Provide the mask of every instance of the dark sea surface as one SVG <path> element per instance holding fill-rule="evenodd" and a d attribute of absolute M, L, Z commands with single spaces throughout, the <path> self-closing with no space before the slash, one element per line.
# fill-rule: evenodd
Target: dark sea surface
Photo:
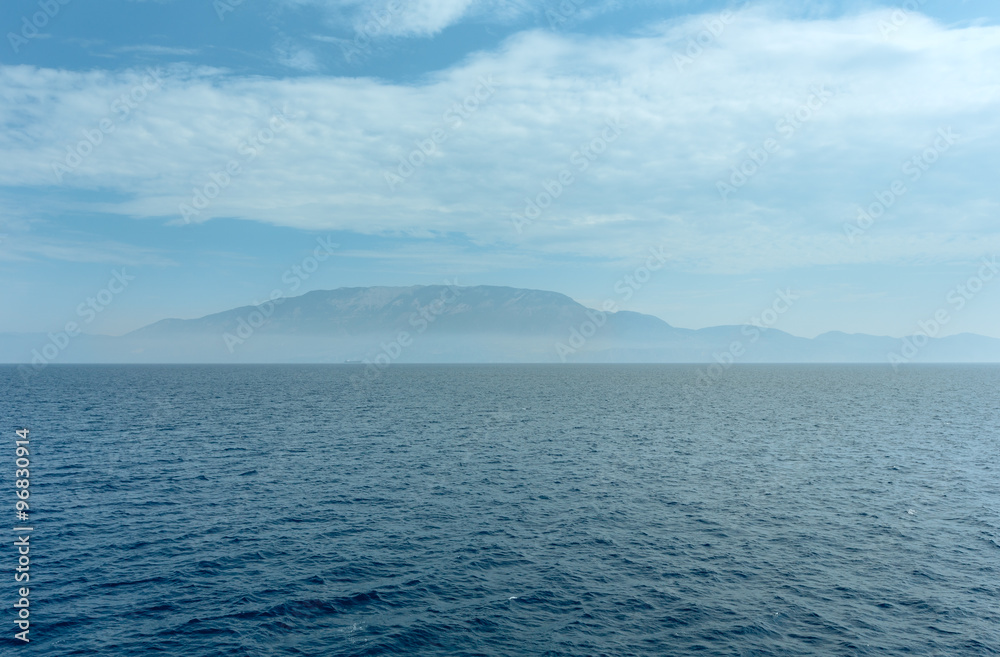
<path fill-rule="evenodd" d="M 3 655 L 706 655 L 991 655 L 1000 653 L 1000 366 L 794 366 L 737 366 L 695 389 L 696 366 L 396 366 L 359 385 L 360 366 L 327 366 L 50 366 L 25 383 L 13 367 L 0 367 L 0 419 L 6 547 L 0 551 Z M 31 644 L 14 642 L 13 432 L 24 425 L 31 430 Z"/>

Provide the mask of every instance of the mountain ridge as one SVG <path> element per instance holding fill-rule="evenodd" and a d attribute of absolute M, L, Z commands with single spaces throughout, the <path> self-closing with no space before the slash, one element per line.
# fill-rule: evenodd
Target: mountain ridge
<path fill-rule="evenodd" d="M 0 361 L 19 363 L 80 362 L 255 362 L 324 363 L 349 361 L 430 362 L 673 362 L 733 364 L 740 362 L 862 362 L 899 364 L 909 362 L 1000 362 L 1000 339 L 968 333 L 924 340 L 920 333 L 904 338 L 829 331 L 809 339 L 776 329 L 748 324 L 687 329 L 674 326 L 657 317 L 628 310 L 606 311 L 590 308 L 559 292 L 504 286 L 441 285 L 348 287 L 307 292 L 293 297 L 277 297 L 256 305 L 246 305 L 190 319 L 165 318 L 119 337 L 80 335 L 67 340 L 59 336 L 0 334 Z"/>

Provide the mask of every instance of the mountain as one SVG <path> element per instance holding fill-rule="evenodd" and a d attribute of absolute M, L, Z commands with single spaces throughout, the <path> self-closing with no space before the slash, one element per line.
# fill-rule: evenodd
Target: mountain
<path fill-rule="evenodd" d="M 902 339 L 832 332 L 808 339 L 754 326 L 723 326 L 694 330 L 674 327 L 656 317 L 628 311 L 604 312 L 583 306 L 565 295 L 546 291 L 493 286 L 430 286 L 346 288 L 324 290 L 237 308 L 195 319 L 165 319 L 120 337 L 14 334 L 0 335 L 0 361 L 17 363 L 82 362 L 236 363 L 243 362 L 334 363 L 357 361 L 384 364 L 395 362 L 673 362 L 729 364 L 763 362 L 1000 362 L 1000 340 L 966 333 L 933 340 L 920 335 Z"/>

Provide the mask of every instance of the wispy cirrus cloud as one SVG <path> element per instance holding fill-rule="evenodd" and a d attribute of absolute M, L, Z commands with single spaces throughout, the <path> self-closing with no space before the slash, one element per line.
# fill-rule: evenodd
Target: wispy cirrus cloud
<path fill-rule="evenodd" d="M 0 260 L 27 262 L 40 259 L 76 263 L 105 263 L 115 265 L 125 265 L 176 266 L 177 262 L 155 250 L 111 240 L 84 240 L 62 239 L 39 236 L 28 233 L 9 235 L 0 251 Z"/>
<path fill-rule="evenodd" d="M 114 51 L 120 53 L 139 53 L 154 56 L 186 56 L 198 54 L 199 49 L 191 48 L 184 48 L 145 44 L 139 44 L 115 47 Z"/>

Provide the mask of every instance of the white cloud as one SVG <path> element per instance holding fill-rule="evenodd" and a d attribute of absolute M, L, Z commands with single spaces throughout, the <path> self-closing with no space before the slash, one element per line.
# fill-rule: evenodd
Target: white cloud
<path fill-rule="evenodd" d="M 400 7 L 399 16 L 393 16 L 389 21 L 388 33 L 402 35 L 412 34 L 422 36 L 434 35 L 463 17 L 470 8 L 475 4 L 475 0 L 412 0 L 406 3 L 397 2 Z"/>
<path fill-rule="evenodd" d="M 106 118 L 115 129 L 63 179 L 62 186 L 109 192 L 105 202 L 80 199 L 79 209 L 180 220 L 179 206 L 234 159 L 242 169 L 195 220 L 234 217 L 316 230 L 462 232 L 479 244 L 510 243 L 526 252 L 622 256 L 665 242 L 688 270 L 740 271 L 818 263 L 896 261 L 917 258 L 975 257 L 998 245 L 993 228 L 998 201 L 991 164 L 1000 145 L 1000 69 L 983 65 L 1000 55 L 1000 27 L 945 28 L 917 14 L 887 39 L 877 27 L 888 11 L 830 20 L 787 20 L 745 10 L 679 70 L 675 59 L 704 28 L 702 16 L 668 24 L 644 36 L 605 38 L 526 32 L 420 84 L 395 84 L 374 79 L 310 77 L 281 80 L 237 77 L 222 71 L 178 67 L 162 73 L 163 83 L 124 116 L 111 103 L 141 83 L 143 73 L 71 72 L 13 66 L 0 68 L 1 184 L 42 189 L 33 208 L 46 208 L 45 186 L 54 184 L 52 163 L 60 161 Z M 895 179 L 905 179 L 900 167 L 950 125 L 960 138 L 907 192 L 855 245 L 846 240 L 842 227 Z M 509 218 L 567 168 L 575 180 L 537 221 L 517 233 Z M 781 146 L 744 186 L 723 201 L 715 186 L 770 137 Z M 625 122 L 621 136 L 581 174 L 571 160 L 574 151 L 596 139 L 613 116 Z M 447 137 L 392 191 L 384 176 L 436 133 Z M 835 93 L 786 137 L 778 121 L 807 104 L 820 84 Z M 275 107 L 287 112 L 287 127 L 248 159 L 249 140 L 266 127 Z M 469 8 L 459 2 L 425 20 L 428 27 Z M 456 128 L 453 107 L 464 100 L 479 106 Z M 309 66 L 308 56 L 288 52 L 289 63 Z M 491 77 L 495 92 L 484 92 L 482 80 Z"/>
<path fill-rule="evenodd" d="M 296 47 L 287 45 L 276 47 L 275 52 L 278 61 L 285 66 L 294 69 L 307 72 L 314 72 L 318 70 L 319 66 L 315 56 L 311 51 Z"/>
<path fill-rule="evenodd" d="M 327 8 L 336 16 L 350 21 L 354 29 L 370 36 L 427 37 L 435 35 L 450 26 L 470 17 L 488 17 L 493 20 L 505 21 L 515 19 L 523 14 L 535 11 L 527 0 L 279 0 L 287 5 L 319 5 Z"/>

